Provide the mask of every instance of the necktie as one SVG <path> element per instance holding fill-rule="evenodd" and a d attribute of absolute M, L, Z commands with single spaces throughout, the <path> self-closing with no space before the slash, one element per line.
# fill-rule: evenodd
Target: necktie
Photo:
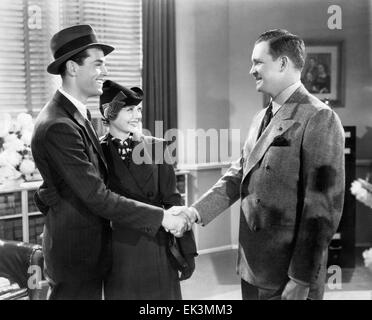
<path fill-rule="evenodd" d="M 90 122 L 91 120 L 91 114 L 89 110 L 87 108 L 86 112 L 87 110 L 87 118 Z"/>
<path fill-rule="evenodd" d="M 267 109 L 264 117 L 261 124 L 259 132 L 257 139 L 258 140 L 265 129 L 269 124 L 273 116 L 272 109 L 272 103 L 271 101 Z"/>
<path fill-rule="evenodd" d="M 91 122 L 91 114 L 89 110 L 87 108 L 87 119 L 85 119 L 85 121 L 87 125 L 96 137 L 98 140 L 98 135 L 92 123 Z"/>

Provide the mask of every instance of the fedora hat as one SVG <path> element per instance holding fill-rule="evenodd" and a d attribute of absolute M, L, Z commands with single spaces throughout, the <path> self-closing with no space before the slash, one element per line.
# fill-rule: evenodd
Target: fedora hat
<path fill-rule="evenodd" d="M 104 44 L 98 42 L 96 34 L 92 27 L 89 25 L 77 25 L 62 30 L 55 34 L 52 38 L 50 43 L 50 47 L 54 58 L 55 59 L 47 68 L 48 73 L 55 74 L 59 74 L 60 66 L 70 58 L 76 54 L 88 48 L 93 46 L 97 46 L 101 48 L 106 55 L 113 51 L 114 47 Z"/>
<path fill-rule="evenodd" d="M 103 84 L 102 88 L 103 92 L 100 98 L 100 104 L 99 108 L 101 113 L 104 118 L 107 118 L 108 113 L 115 113 L 119 112 L 122 108 L 130 106 L 136 106 L 142 101 L 143 97 L 143 91 L 138 87 L 127 88 L 115 82 L 110 80 L 106 80 Z"/>

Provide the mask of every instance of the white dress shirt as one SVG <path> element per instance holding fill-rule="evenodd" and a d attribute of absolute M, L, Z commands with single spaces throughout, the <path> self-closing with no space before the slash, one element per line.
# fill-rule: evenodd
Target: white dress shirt
<path fill-rule="evenodd" d="M 81 102 L 75 98 L 71 95 L 69 94 L 61 88 L 58 88 L 59 92 L 65 96 L 70 102 L 74 104 L 74 105 L 82 115 L 85 119 L 88 119 L 87 114 L 87 107 Z"/>
<path fill-rule="evenodd" d="M 296 82 L 289 86 L 281 92 L 273 99 L 272 100 L 273 109 L 272 111 L 274 116 L 280 108 L 301 85 L 301 81 L 300 80 Z"/>

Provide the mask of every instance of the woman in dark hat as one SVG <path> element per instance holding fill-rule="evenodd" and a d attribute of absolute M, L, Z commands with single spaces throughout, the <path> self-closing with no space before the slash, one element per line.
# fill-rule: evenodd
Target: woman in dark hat
<path fill-rule="evenodd" d="M 104 122 L 109 128 L 108 133 L 100 140 L 109 167 L 108 188 L 115 192 L 130 198 L 168 209 L 173 206 L 181 204 L 181 197 L 177 190 L 175 173 L 172 165 L 166 163 L 163 157 L 155 162 L 154 156 L 161 154 L 154 149 L 166 150 L 166 146 L 163 140 L 141 135 L 142 108 L 141 104 L 143 93 L 141 89 L 136 87 L 129 89 L 107 79 L 103 86 L 103 94 L 100 99 L 100 109 Z M 170 247 L 175 238 L 172 234 L 161 228 L 155 237 L 149 237 L 144 233 L 112 223 L 113 251 L 113 258 L 112 269 L 105 284 L 105 299 L 158 299 L 162 300 L 175 299 L 181 299 L 180 282 L 177 265 L 177 261 L 171 253 Z M 188 274 L 182 274 L 184 278 L 190 277 L 194 267 L 194 257 L 196 253 L 195 243 L 191 232 L 187 232 L 178 242 L 181 246 L 188 265 Z"/>

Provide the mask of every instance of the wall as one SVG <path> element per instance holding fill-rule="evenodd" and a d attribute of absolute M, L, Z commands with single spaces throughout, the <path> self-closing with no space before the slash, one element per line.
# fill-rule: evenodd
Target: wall
<path fill-rule="evenodd" d="M 257 36 L 266 30 L 281 27 L 300 35 L 305 39 L 333 40 L 342 40 L 344 44 L 345 107 L 335 109 L 344 125 L 357 125 L 357 159 L 372 159 L 371 143 L 372 139 L 372 79 L 371 75 L 372 63 L 371 45 L 372 33 L 371 26 L 372 16 L 370 0 L 346 1 L 304 0 L 300 1 L 288 0 L 202 0 L 176 0 L 178 77 L 179 125 L 181 129 L 192 128 L 222 128 L 241 129 L 240 143 L 243 142 L 254 114 L 262 107 L 262 95 L 256 92 L 253 78 L 248 74 L 251 66 L 250 57 Z M 356 239 L 357 243 L 372 243 L 371 219 L 372 215 L 368 215 L 367 209 L 357 205 L 357 216 Z M 328 15 L 327 10 L 331 4 L 341 5 L 343 30 L 328 30 L 327 25 Z M 237 235 L 238 205 L 232 208 L 232 220 L 228 226 L 231 242 L 237 243 Z M 197 182 L 205 187 L 219 177 L 218 169 L 212 177 L 208 175 L 208 183 Z M 209 233 L 207 243 L 212 239 L 221 235 Z M 358 168 L 357 175 L 364 175 L 366 168 Z"/>
<path fill-rule="evenodd" d="M 176 0 L 176 29 L 178 104 L 178 127 L 186 134 L 186 130 L 201 128 L 206 130 L 210 128 L 221 129 L 228 129 L 230 119 L 229 110 L 229 67 L 228 63 L 229 47 L 228 0 Z M 197 228 L 198 249 L 201 250 L 231 245 L 230 218 L 230 209 L 204 228 Z M 192 170 L 190 179 L 191 189 L 191 203 L 199 197 L 214 184 L 221 175 L 221 168 L 211 168 L 204 170 Z M 183 147 L 186 154 L 191 154 L 190 143 L 183 143 Z"/>

